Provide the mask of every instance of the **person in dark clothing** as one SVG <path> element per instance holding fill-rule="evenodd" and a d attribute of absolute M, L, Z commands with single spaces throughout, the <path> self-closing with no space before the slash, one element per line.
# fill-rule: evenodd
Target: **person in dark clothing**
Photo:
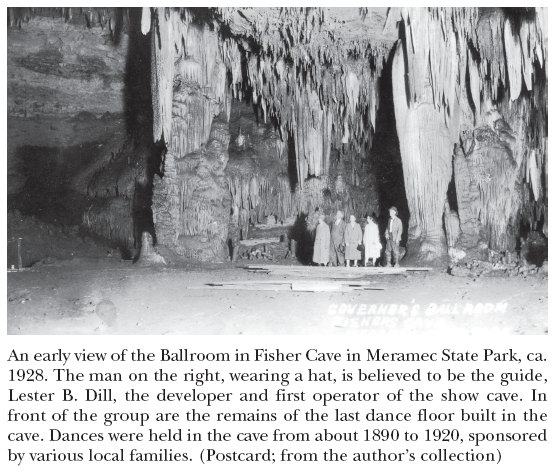
<path fill-rule="evenodd" d="M 396 207 L 391 207 L 389 210 L 390 216 L 385 234 L 386 241 L 385 258 L 385 267 L 391 267 L 392 263 L 392 256 L 393 254 L 394 266 L 399 268 L 399 245 L 403 229 L 402 221 L 397 216 L 398 211 Z"/>
<path fill-rule="evenodd" d="M 329 260 L 329 264 L 333 266 L 344 266 L 345 262 L 344 251 L 344 236 L 346 224 L 343 218 L 343 213 L 339 210 L 336 215 L 336 218 L 331 227 L 331 236 L 329 248 L 330 255 Z"/>
<path fill-rule="evenodd" d="M 240 242 L 239 214 L 239 210 L 237 206 L 234 206 L 230 218 L 228 234 L 228 243 L 230 248 L 231 258 L 231 262 L 235 262 L 237 259 Z"/>

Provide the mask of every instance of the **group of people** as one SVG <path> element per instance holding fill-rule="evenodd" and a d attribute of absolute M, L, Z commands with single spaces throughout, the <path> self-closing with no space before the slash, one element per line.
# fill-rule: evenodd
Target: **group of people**
<path fill-rule="evenodd" d="M 367 216 L 366 223 L 363 234 L 360 224 L 356 222 L 356 217 L 351 214 L 349 224 L 344 221 L 342 212 L 338 211 L 330 230 L 325 221 L 325 215 L 320 214 L 317 228 L 313 254 L 313 262 L 319 265 L 342 266 L 358 266 L 358 261 L 362 259 L 362 253 L 364 253 L 363 266 L 374 266 L 381 255 L 382 247 L 377 222 L 373 216 Z M 390 216 L 385 233 L 386 246 L 384 256 L 385 267 L 399 266 L 399 245 L 403 228 L 401 220 L 397 216 L 398 212 L 395 206 L 389 209 Z"/>

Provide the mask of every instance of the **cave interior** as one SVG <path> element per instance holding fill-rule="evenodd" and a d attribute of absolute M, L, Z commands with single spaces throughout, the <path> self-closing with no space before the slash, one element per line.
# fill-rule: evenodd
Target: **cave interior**
<path fill-rule="evenodd" d="M 331 224 L 338 209 L 364 223 L 367 215 L 375 215 L 383 235 L 391 206 L 397 207 L 404 228 L 401 244 L 406 250 L 403 264 L 438 266 L 519 253 L 539 267 L 547 257 L 548 216 L 547 115 L 547 8 L 380 8 L 51 8 L 8 8 L 7 110 L 8 233 L 26 218 L 29 233 L 39 227 L 118 248 L 125 259 L 139 259 L 144 232 L 150 234 L 155 250 L 167 262 L 187 261 L 212 262 L 229 260 L 228 236 L 232 209 L 237 208 L 241 237 L 246 240 L 258 225 L 272 223 L 298 242 L 299 260 L 310 262 L 313 231 L 322 212 Z M 29 266 L 52 251 L 35 242 L 23 251 L 23 264 Z"/>

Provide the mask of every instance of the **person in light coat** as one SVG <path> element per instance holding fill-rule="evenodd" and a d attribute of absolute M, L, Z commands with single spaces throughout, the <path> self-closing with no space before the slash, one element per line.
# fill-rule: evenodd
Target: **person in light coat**
<path fill-rule="evenodd" d="M 321 214 L 319 217 L 319 221 L 318 225 L 316 229 L 316 236 L 314 245 L 313 258 L 313 262 L 319 265 L 325 265 L 329 262 L 330 242 L 330 233 L 329 226 L 325 222 L 325 216 Z"/>
<path fill-rule="evenodd" d="M 353 266 L 358 267 L 358 262 L 361 258 L 361 253 L 358 248 L 362 241 L 362 231 L 360 225 L 356 221 L 355 215 L 351 215 L 350 220 L 345 229 L 345 236 L 344 236 L 346 251 L 345 256 L 346 260 L 346 266 L 350 266 L 350 261 L 353 261 Z"/>
<path fill-rule="evenodd" d="M 365 266 L 375 266 L 375 260 L 381 256 L 382 245 L 380 241 L 378 225 L 376 223 L 374 217 L 369 215 L 367 218 L 367 222 L 364 231 L 363 243 L 364 245 L 364 260 Z M 367 263 L 370 259 L 372 260 L 371 264 Z"/>

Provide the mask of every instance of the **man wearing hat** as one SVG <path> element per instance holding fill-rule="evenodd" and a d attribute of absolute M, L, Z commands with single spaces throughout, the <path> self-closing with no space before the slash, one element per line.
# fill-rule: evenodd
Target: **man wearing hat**
<path fill-rule="evenodd" d="M 345 262 L 344 255 L 344 237 L 346 224 L 343 219 L 343 212 L 337 211 L 335 220 L 332 225 L 331 232 L 331 239 L 329 249 L 330 255 L 329 257 L 330 265 L 335 266 L 344 266 Z"/>
<path fill-rule="evenodd" d="M 391 257 L 393 252 L 394 266 L 399 268 L 399 245 L 403 229 L 402 221 L 397 216 L 398 212 L 396 207 L 394 206 L 389 209 L 390 216 L 385 234 L 386 241 L 385 258 L 385 267 L 391 267 L 392 258 Z"/>

